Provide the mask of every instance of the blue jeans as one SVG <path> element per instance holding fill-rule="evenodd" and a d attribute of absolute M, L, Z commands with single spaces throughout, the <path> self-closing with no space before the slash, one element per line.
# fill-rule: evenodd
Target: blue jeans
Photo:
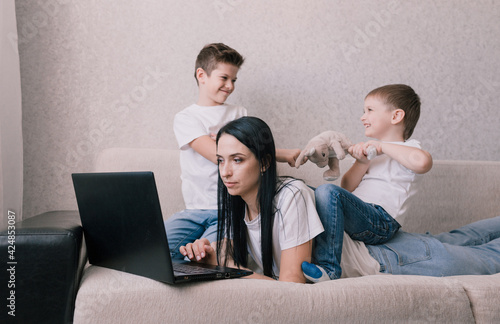
<path fill-rule="evenodd" d="M 453 231 L 436 235 L 407 233 L 402 231 L 396 234 L 394 238 L 382 245 L 367 245 L 370 253 L 381 265 L 381 272 L 402 275 L 446 276 L 495 274 L 500 272 L 500 216 L 494 218 L 482 220 L 465 226 Z"/>
<path fill-rule="evenodd" d="M 179 251 L 179 247 L 193 242 L 197 239 L 204 237 L 213 242 L 217 240 L 217 226 L 218 210 L 208 210 L 186 209 L 173 215 L 165 221 L 165 227 L 171 255 L 173 259 L 183 259 L 184 257 Z"/>
<path fill-rule="evenodd" d="M 315 191 L 316 207 L 318 214 L 325 229 L 326 230 L 315 238 L 315 247 L 313 253 L 313 263 L 323 267 L 331 279 L 339 279 L 343 271 L 340 266 L 344 231 L 355 240 L 362 241 L 368 244 L 380 244 L 385 242 L 394 236 L 401 226 L 398 222 L 391 217 L 383 208 L 377 205 L 366 203 L 348 191 L 333 184 L 325 184 L 318 187 Z"/>

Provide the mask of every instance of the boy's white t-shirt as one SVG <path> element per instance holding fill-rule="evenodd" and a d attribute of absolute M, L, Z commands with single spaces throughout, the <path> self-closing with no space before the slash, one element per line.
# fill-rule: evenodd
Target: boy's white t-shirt
<path fill-rule="evenodd" d="M 231 121 L 247 115 L 247 111 L 244 107 L 225 104 L 218 106 L 201 106 L 194 104 L 175 114 L 174 122 L 174 131 L 180 150 L 180 158 L 182 189 L 186 209 L 217 209 L 217 195 L 218 169 L 217 165 L 205 158 L 194 150 L 189 144 L 198 137 L 205 135 L 216 134 L 222 126 Z"/>
<path fill-rule="evenodd" d="M 276 213 L 274 218 L 273 229 L 273 271 L 276 276 L 279 276 L 279 269 L 281 258 L 281 251 L 298 246 L 311 240 L 319 234 L 324 231 L 324 229 L 316 210 L 315 205 L 314 192 L 300 180 L 291 179 L 285 181 L 279 193 L 275 198 Z M 260 215 L 250 222 L 246 213 L 245 218 L 245 222 L 247 226 L 247 240 L 249 252 L 255 264 L 252 270 L 257 273 L 263 273 L 263 269 L 261 249 L 261 240 Z"/>
<path fill-rule="evenodd" d="M 378 156 L 372 160 L 368 169 L 362 180 L 356 189 L 352 193 L 366 203 L 372 203 L 383 207 L 386 212 L 403 225 L 405 214 L 409 201 L 417 192 L 420 175 L 408 169 L 395 160 L 384 154 Z M 408 146 L 412 147 L 421 148 L 420 143 L 416 140 L 409 140 L 405 142 L 386 142 L 388 143 Z"/>

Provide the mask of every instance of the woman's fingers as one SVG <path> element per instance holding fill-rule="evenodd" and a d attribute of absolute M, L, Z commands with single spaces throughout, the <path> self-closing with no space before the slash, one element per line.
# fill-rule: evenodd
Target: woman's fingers
<path fill-rule="evenodd" d="M 211 251 L 212 249 L 208 240 L 208 239 L 203 238 L 201 239 L 194 241 L 196 242 L 186 244 L 185 246 L 181 246 L 179 250 L 180 251 L 182 255 L 186 256 L 191 260 L 201 261 L 202 259 L 206 257 L 206 251 Z"/>

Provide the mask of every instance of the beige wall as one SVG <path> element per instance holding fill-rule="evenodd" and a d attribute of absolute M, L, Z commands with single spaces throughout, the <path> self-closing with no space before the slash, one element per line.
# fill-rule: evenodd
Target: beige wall
<path fill-rule="evenodd" d="M 27 217 L 47 210 L 76 208 L 70 173 L 88 171 L 97 153 L 107 147 L 176 148 L 172 125 L 174 114 L 196 100 L 197 88 L 193 75 L 194 59 L 203 45 L 212 42 L 223 42 L 239 50 L 247 59 L 240 72 L 236 91 L 228 102 L 243 104 L 251 113 L 264 119 L 273 127 L 279 147 L 301 147 L 315 134 L 328 129 L 344 132 L 354 141 L 364 140 L 360 118 L 364 95 L 370 90 L 386 83 L 408 83 L 421 95 L 423 106 L 422 117 L 413 136 L 438 159 L 500 160 L 498 98 L 500 90 L 500 3 L 496 1 L 361 1 L 287 1 L 197 0 L 193 1 L 139 0 L 78 1 L 74 0 L 17 0 L 16 4 L 18 24 L 23 106 L 24 162 L 24 212 Z"/>
<path fill-rule="evenodd" d="M 1 213 L 0 220 L 0 229 L 5 229 L 7 225 L 15 227 L 15 222 L 22 220 L 23 190 L 23 154 L 22 121 L 21 88 L 18 51 L 16 41 L 16 20 L 14 0 L 2 0 L 0 4 L 0 33 L 2 37 L 0 41 L 0 209 Z"/>

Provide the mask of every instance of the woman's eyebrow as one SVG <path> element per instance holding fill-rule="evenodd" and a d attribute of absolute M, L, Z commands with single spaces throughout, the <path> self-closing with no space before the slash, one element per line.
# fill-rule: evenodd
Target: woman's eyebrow
<path fill-rule="evenodd" d="M 230 157 L 239 156 L 246 157 L 247 155 L 243 153 L 237 152 L 235 153 L 233 153 L 228 156 Z M 221 155 L 217 153 L 216 156 L 218 157 L 222 157 Z"/>
<path fill-rule="evenodd" d="M 246 154 L 240 152 L 236 152 L 236 153 L 231 154 L 228 156 L 233 157 L 237 156 L 246 157 Z"/>

